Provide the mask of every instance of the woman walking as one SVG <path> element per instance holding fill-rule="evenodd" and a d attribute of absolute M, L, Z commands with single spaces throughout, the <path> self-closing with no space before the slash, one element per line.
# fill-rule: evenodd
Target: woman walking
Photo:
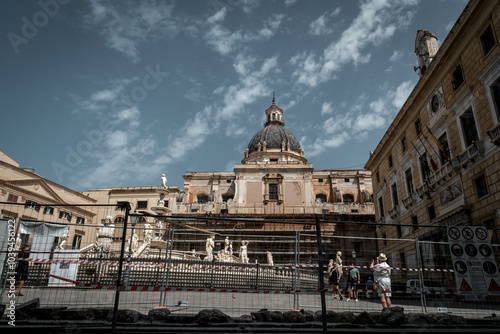
<path fill-rule="evenodd" d="M 387 262 L 387 258 L 384 253 L 380 253 L 380 254 L 377 258 L 377 265 L 373 259 L 371 263 L 370 268 L 374 273 L 374 282 L 377 286 L 377 291 L 380 297 L 383 309 L 387 309 L 391 308 L 391 279 L 390 277 L 391 273 L 391 269 Z"/>

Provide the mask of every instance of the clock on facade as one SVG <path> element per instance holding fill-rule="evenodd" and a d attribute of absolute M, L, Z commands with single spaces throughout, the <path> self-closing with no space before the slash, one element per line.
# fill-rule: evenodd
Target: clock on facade
<path fill-rule="evenodd" d="M 436 112 L 438 110 L 439 106 L 439 99 L 437 95 L 434 95 L 431 102 L 431 107 L 433 112 Z"/>

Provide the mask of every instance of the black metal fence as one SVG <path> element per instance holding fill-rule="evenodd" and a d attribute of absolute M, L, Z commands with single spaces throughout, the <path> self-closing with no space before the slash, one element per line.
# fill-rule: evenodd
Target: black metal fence
<path fill-rule="evenodd" d="M 2 254 L 2 304 L 13 298 L 18 303 L 34 298 L 40 298 L 41 306 L 130 308 L 145 312 L 159 305 L 192 313 L 204 308 L 218 308 L 235 317 L 263 308 L 279 310 L 306 309 L 313 311 L 348 310 L 357 313 L 382 309 L 380 301 L 368 283 L 373 274 L 369 267 L 371 260 L 384 250 L 404 249 L 406 255 L 395 251 L 388 251 L 388 262 L 392 268 L 392 304 L 402 306 L 410 312 L 450 312 L 470 317 L 483 317 L 500 312 L 500 300 L 498 292 L 485 289 L 486 295 L 475 298 L 458 282 L 448 243 L 443 241 L 421 240 L 407 235 L 392 239 L 373 233 L 376 228 L 368 228 L 365 236 L 359 236 L 359 230 L 371 223 L 327 221 L 318 216 L 308 221 L 279 221 L 266 219 L 210 217 L 195 218 L 131 213 L 129 206 L 59 206 L 52 204 L 46 206 L 87 216 L 83 224 L 55 219 L 44 210 L 11 203 L 0 203 L 3 216 L 0 223 L 5 238 L 1 240 Z M 354 262 L 360 272 L 361 284 L 350 298 L 346 274 L 341 278 L 340 291 L 344 300 L 332 299 L 332 288 L 328 283 L 327 263 L 336 257 L 338 251 L 342 253 L 344 271 Z M 10 280 L 20 261 L 28 261 L 29 273 L 22 290 L 23 296 L 13 296 Z M 15 242 L 32 245 L 29 257 L 21 260 Z M 112 218 L 118 214 L 126 218 L 118 225 Z M 358 230 L 355 236 L 351 235 L 346 225 Z M 213 245 L 207 248 L 212 235 Z M 17 279 L 15 290 L 20 286 Z"/>

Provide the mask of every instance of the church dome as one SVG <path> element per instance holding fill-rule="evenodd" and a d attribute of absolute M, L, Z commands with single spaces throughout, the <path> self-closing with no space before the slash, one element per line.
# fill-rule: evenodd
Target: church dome
<path fill-rule="evenodd" d="M 300 153 L 301 146 L 296 138 L 291 131 L 287 129 L 281 124 L 268 124 L 262 129 L 254 135 L 248 146 L 249 152 L 250 153 L 258 151 L 260 142 L 262 148 L 263 143 L 265 142 L 268 149 L 281 149 L 283 144 L 287 147 L 288 143 L 290 143 L 289 148 L 290 150 L 295 152 Z"/>
<path fill-rule="evenodd" d="M 276 104 L 275 98 L 273 97 L 272 105 L 265 111 L 266 117 L 265 127 L 255 134 L 249 143 L 245 153 L 245 158 L 242 163 L 253 161 L 259 162 L 260 161 L 299 161 L 306 162 L 306 159 L 303 157 L 304 153 L 298 141 L 291 131 L 285 128 L 282 118 L 283 110 L 279 108 Z"/>

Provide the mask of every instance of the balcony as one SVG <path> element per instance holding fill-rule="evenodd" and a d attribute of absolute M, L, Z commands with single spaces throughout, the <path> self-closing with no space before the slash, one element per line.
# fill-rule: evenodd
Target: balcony
<path fill-rule="evenodd" d="M 448 181 L 451 177 L 454 171 L 452 164 L 448 161 L 438 170 L 427 179 L 428 184 L 432 189 L 436 184 L 439 185 L 443 184 Z"/>
<path fill-rule="evenodd" d="M 416 202 L 417 198 L 417 194 L 415 193 L 410 193 L 409 196 L 402 200 L 402 202 L 405 208 L 408 209 Z"/>
<path fill-rule="evenodd" d="M 399 215 L 399 206 L 396 205 L 394 208 L 388 211 L 389 214 L 392 219 L 396 219 Z"/>
<path fill-rule="evenodd" d="M 500 123 L 499 123 L 491 130 L 487 131 L 487 133 L 489 136 L 493 144 L 497 146 L 500 146 Z"/>
<path fill-rule="evenodd" d="M 474 164 L 480 157 L 484 155 L 484 144 L 482 141 L 478 141 L 476 142 L 475 142 L 466 149 L 465 153 L 462 154 L 457 156 L 457 160 L 459 163 L 463 168 L 467 168 Z"/>

